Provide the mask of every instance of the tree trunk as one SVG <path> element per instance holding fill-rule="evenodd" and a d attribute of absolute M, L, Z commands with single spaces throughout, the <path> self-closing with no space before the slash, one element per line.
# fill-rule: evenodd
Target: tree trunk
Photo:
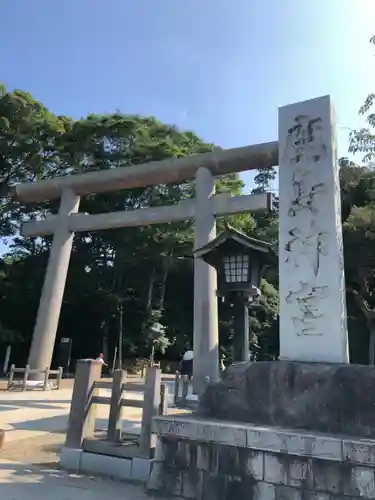
<path fill-rule="evenodd" d="M 172 255 L 172 251 L 163 262 L 163 274 L 162 276 L 161 287 L 159 305 L 159 310 L 162 311 L 164 306 L 165 295 L 166 291 L 166 286 Z"/>
<path fill-rule="evenodd" d="M 118 342 L 118 350 L 117 352 L 118 356 L 118 360 L 117 358 L 118 363 L 117 365 L 118 369 L 122 369 L 123 361 L 123 348 L 122 350 L 123 344 L 123 307 L 122 302 L 119 306 L 119 312 L 118 310 L 119 317 L 119 321 Z"/>
<path fill-rule="evenodd" d="M 149 315 L 150 314 L 152 309 L 152 303 L 153 293 L 156 275 L 156 270 L 154 265 L 149 279 L 149 284 L 147 296 L 146 307 L 146 311 Z"/>
<path fill-rule="evenodd" d="M 104 320 L 102 327 L 102 332 L 103 330 L 102 337 L 102 352 L 107 363 L 109 353 L 108 344 L 108 331 L 107 324 Z"/>
<path fill-rule="evenodd" d="M 153 367 L 155 362 L 155 342 L 152 343 L 152 348 L 150 358 L 150 367 Z"/>

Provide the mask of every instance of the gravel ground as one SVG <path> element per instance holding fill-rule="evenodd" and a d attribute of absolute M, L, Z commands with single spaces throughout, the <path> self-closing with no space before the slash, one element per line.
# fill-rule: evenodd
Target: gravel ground
<path fill-rule="evenodd" d="M 141 486 L 95 477 L 81 476 L 52 469 L 48 467 L 30 467 L 0 458 L 0 482 L 1 498 L 9 500 L 117 500 L 149 500 L 155 498 L 146 493 Z"/>
<path fill-rule="evenodd" d="M 0 452 L 0 458 L 21 463 L 27 465 L 47 465 L 54 468 L 58 468 L 59 458 L 60 451 L 65 441 L 65 432 L 59 433 L 52 433 L 25 439 L 18 440 L 15 442 L 6 442 L 6 437 L 3 447 Z"/>

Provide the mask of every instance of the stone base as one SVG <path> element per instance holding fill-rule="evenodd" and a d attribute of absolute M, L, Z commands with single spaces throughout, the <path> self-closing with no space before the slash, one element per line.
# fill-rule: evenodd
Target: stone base
<path fill-rule="evenodd" d="M 27 380 L 26 385 L 26 390 L 44 389 L 44 380 Z M 55 388 L 54 384 L 50 381 L 48 381 L 46 388 L 46 390 L 52 390 Z"/>
<path fill-rule="evenodd" d="M 209 386 L 203 396 L 199 408 L 199 414 L 208 417 L 228 421 L 234 420 L 262 425 L 267 425 L 312 431 L 375 438 L 375 367 L 360 365 L 276 361 L 272 362 L 241 363 L 233 365 L 224 372 L 222 381 Z"/>
<path fill-rule="evenodd" d="M 150 472 L 151 463 L 149 459 L 135 457 L 126 459 L 117 457 L 85 452 L 85 450 L 63 447 L 60 456 L 60 468 L 76 474 L 82 473 L 84 474 L 97 475 L 112 478 L 118 480 L 126 480 L 146 483 L 148 479 Z"/>
<path fill-rule="evenodd" d="M 16 389 L 29 391 L 32 390 L 46 390 L 48 391 L 57 389 L 56 383 L 55 383 L 49 380 L 46 389 L 44 386 L 44 380 L 27 380 L 26 385 L 25 387 L 24 384 L 23 380 L 15 380 L 17 381 L 13 381 L 11 387 L 7 390 L 18 390 Z"/>
<path fill-rule="evenodd" d="M 210 420 L 182 416 L 178 417 L 159 417 L 154 420 L 158 440 L 148 485 L 149 490 L 177 499 L 206 500 L 354 500 L 375 498 L 375 441 L 338 437 L 330 435 L 298 432 L 290 430 Z"/>

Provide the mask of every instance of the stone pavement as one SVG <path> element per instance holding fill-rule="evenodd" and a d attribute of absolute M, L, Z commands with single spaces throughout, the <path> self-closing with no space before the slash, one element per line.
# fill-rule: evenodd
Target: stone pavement
<path fill-rule="evenodd" d="M 23 392 L 13 391 L 0 393 L 0 428 L 7 431 L 6 438 L 7 442 L 39 436 L 49 433 L 66 431 L 72 394 L 72 387 L 55 391 L 42 391 L 38 390 Z M 141 410 L 136 408 L 128 408 L 123 413 L 123 421 L 127 431 L 140 431 Z M 96 424 L 97 430 L 104 430 L 107 426 L 109 410 L 109 406 L 100 405 Z M 131 397 L 135 399 L 142 399 L 142 393 L 132 393 Z M 100 394 L 105 396 L 109 395 L 109 391 L 100 390 Z M 126 393 L 124 397 L 129 397 Z"/>
<path fill-rule="evenodd" d="M 60 449 L 64 443 L 72 394 L 72 384 L 57 391 L 29 391 L 25 392 L 5 391 L 0 391 L 0 429 L 6 430 L 5 444 L 0 456 L 13 461 L 33 464 L 57 462 Z M 123 430 L 128 433 L 139 434 L 142 411 L 138 408 L 124 408 L 122 414 Z M 108 422 L 109 406 L 101 405 L 98 410 L 98 417 L 96 421 L 96 430 L 100 432 L 107 429 Z M 133 399 L 140 399 L 144 396 L 140 393 L 125 393 L 125 397 L 129 397 Z M 101 395 L 108 396 L 111 392 L 104 390 L 100 390 Z M 170 409 L 174 413 L 184 413 L 184 410 Z M 173 381 L 170 388 L 171 395 L 173 393 Z M 139 383 L 135 379 L 135 386 Z"/>
<path fill-rule="evenodd" d="M 145 493 L 140 486 L 103 479 L 69 474 L 61 471 L 46 469 L 29 468 L 22 464 L 0 459 L 0 482 L 1 498 L 8 500 L 110 500 L 149 500 L 153 497 Z"/>
<path fill-rule="evenodd" d="M 9 500 L 86 500 L 112 499 L 133 500 L 145 500 L 153 498 L 146 494 L 141 487 L 97 477 L 78 476 L 58 470 L 59 453 L 64 442 L 72 392 L 72 384 L 67 384 L 60 391 L 46 391 L 8 392 L 0 390 L 0 429 L 6 430 L 5 443 L 0 452 L 0 497 Z M 136 434 L 140 429 L 141 409 L 126 408 L 123 414 L 123 428 Z M 101 431 L 107 428 L 109 407 L 101 406 L 96 424 L 97 430 Z M 143 396 L 139 393 L 132 393 L 124 396 L 139 399 Z"/>
<path fill-rule="evenodd" d="M 70 407 L 72 388 L 68 388 L 55 391 L 0 392 L 0 428 L 6 431 L 4 446 L 0 453 L 1 458 L 26 464 L 53 464 L 57 465 L 59 458 L 59 452 L 65 440 L 65 435 Z M 141 410 L 129 408 L 123 414 L 123 426 L 129 432 L 139 433 L 140 428 Z M 96 424 L 97 430 L 102 432 L 107 426 L 109 407 L 101 406 Z M 140 398 L 141 394 L 134 393 L 134 396 Z"/>

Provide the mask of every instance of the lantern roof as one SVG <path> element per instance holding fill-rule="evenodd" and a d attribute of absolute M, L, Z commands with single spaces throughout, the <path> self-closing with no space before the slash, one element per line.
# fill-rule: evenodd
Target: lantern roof
<path fill-rule="evenodd" d="M 201 258 L 207 262 L 211 260 L 209 254 L 213 255 L 226 250 L 231 247 L 235 251 L 241 251 L 241 247 L 259 255 L 259 258 L 264 261 L 265 264 L 273 264 L 276 260 L 276 254 L 272 244 L 249 236 L 240 231 L 235 229 L 227 223 L 226 224 L 225 230 L 207 244 L 195 250 L 194 254 L 196 258 Z"/>

